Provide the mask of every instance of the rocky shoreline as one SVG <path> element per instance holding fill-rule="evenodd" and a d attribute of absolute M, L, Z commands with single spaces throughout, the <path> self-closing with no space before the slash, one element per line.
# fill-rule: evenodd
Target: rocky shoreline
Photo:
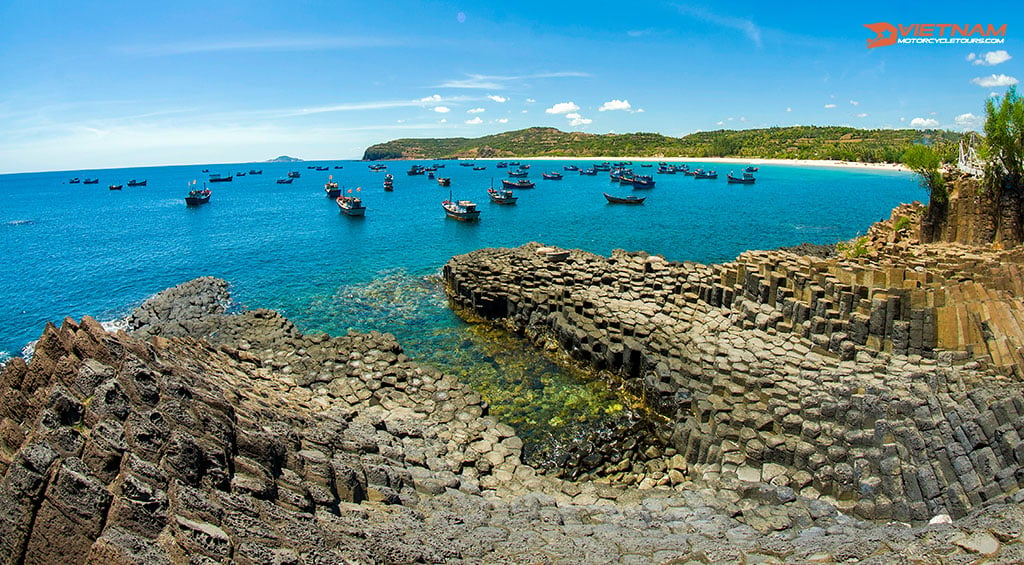
<path fill-rule="evenodd" d="M 451 376 L 412 362 L 390 334 L 306 335 L 276 312 L 261 310 L 227 314 L 226 282 L 203 277 L 154 296 L 131 315 L 129 331 L 107 332 L 91 317 L 46 327 L 29 365 L 16 357 L 0 373 L 0 552 L 4 562 L 189 563 L 465 563 L 856 562 L 1020 560 L 1024 511 L 1017 503 L 983 505 L 963 519 L 920 526 L 852 518 L 823 497 L 763 475 L 752 481 L 723 472 L 712 483 L 709 464 L 675 455 L 661 458 L 681 468 L 647 468 L 645 480 L 633 486 L 606 480 L 572 481 L 541 474 L 521 461 L 522 442 L 513 429 L 489 416 L 486 402 Z"/>

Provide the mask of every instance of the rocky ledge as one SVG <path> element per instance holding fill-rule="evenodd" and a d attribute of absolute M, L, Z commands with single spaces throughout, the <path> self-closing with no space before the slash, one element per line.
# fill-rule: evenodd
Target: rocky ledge
<path fill-rule="evenodd" d="M 155 296 L 132 315 L 130 332 L 107 332 L 91 317 L 46 326 L 30 363 L 14 358 L 0 374 L 0 560 L 11 563 L 331 563 L 490 562 L 571 563 L 910 561 L 1022 560 L 1024 511 L 1018 504 L 990 505 L 969 518 L 916 527 L 858 521 L 780 481 L 722 481 L 718 491 L 689 481 L 674 485 L 613 486 L 605 482 L 570 482 L 538 474 L 520 459 L 522 442 L 511 428 L 487 416 L 487 403 L 452 377 L 411 362 L 389 334 L 307 335 L 275 312 L 261 310 L 225 315 L 226 283 L 206 277 Z"/>
<path fill-rule="evenodd" d="M 1021 332 L 1019 295 L 1021 252 L 988 252 L 957 247 L 890 246 L 885 253 L 855 259 L 806 257 L 788 251 L 748 252 L 725 266 L 670 262 L 658 256 L 618 251 L 608 257 L 529 244 L 515 249 L 483 249 L 451 259 L 443 271 L 449 295 L 458 308 L 503 325 L 620 383 L 666 419 L 666 445 L 686 459 L 690 479 L 718 488 L 761 482 L 789 489 L 802 497 L 827 501 L 842 511 L 865 519 L 923 522 L 939 514 L 962 516 L 986 504 L 1021 502 L 1024 479 L 1024 388 L 1018 379 Z M 597 472 L 615 481 L 624 475 L 608 464 Z"/>

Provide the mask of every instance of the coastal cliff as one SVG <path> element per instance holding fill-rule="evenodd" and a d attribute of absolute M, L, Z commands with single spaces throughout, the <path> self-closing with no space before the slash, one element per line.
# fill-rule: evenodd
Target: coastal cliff
<path fill-rule="evenodd" d="M 632 488 L 603 481 L 573 482 L 542 475 L 520 461 L 522 442 L 512 429 L 487 415 L 487 403 L 452 377 L 410 361 L 389 334 L 305 335 L 279 314 L 264 309 L 226 315 L 229 298 L 225 281 L 203 277 L 150 298 L 129 319 L 130 331 L 108 332 L 91 317 L 46 326 L 29 364 L 17 357 L 5 365 L 0 380 L 0 560 L 13 563 L 177 563 L 644 562 L 888 561 L 895 558 L 928 560 L 934 555 L 1023 559 L 1024 510 L 1018 505 L 989 505 L 969 519 L 915 528 L 856 520 L 780 481 L 720 481 L 716 491 L 691 482 L 650 481 Z M 666 474 L 652 466 L 652 477 Z"/>
<path fill-rule="evenodd" d="M 607 258 L 580 251 L 565 252 L 532 244 L 514 249 L 485 249 L 452 258 L 443 270 L 448 294 L 457 308 L 502 325 L 618 381 L 666 419 L 671 431 L 666 443 L 685 457 L 692 477 L 707 484 L 769 483 L 870 520 L 920 521 L 942 512 L 963 517 L 973 509 L 1001 501 L 1020 501 L 1024 469 L 1024 387 L 1020 382 L 1024 311 L 1020 306 L 1022 252 L 987 252 L 975 248 L 915 245 L 889 227 L 880 226 L 872 232 L 881 249 L 855 259 L 806 257 L 785 251 L 751 251 L 722 266 L 669 262 L 660 257 L 617 251 Z"/>

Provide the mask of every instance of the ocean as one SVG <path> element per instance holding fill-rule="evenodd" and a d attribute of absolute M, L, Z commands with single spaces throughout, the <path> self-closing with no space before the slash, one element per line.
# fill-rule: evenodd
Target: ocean
<path fill-rule="evenodd" d="M 305 331 L 324 331 L 338 336 L 350 329 L 392 331 L 410 356 L 456 374 L 483 392 L 496 415 L 512 417 L 524 436 L 530 426 L 560 426 L 571 416 L 580 422 L 619 405 L 602 388 L 550 363 L 523 343 L 485 328 L 467 326 L 448 310 L 436 276 L 449 256 L 488 246 L 517 246 L 530 241 L 606 254 L 617 248 L 648 251 L 676 261 L 725 262 L 746 250 L 810 243 L 831 243 L 856 236 L 900 203 L 928 198 L 913 175 L 897 172 L 761 165 L 755 185 L 726 184 L 725 174 L 741 165 L 688 163 L 718 170 L 718 180 L 698 180 L 681 174 L 660 175 L 634 161 L 634 172 L 654 175 L 656 188 L 636 191 L 609 181 L 608 172 L 586 177 L 561 168 L 590 161 L 522 160 L 537 188 L 517 191 L 517 206 L 491 204 L 485 190 L 508 176 L 491 161 L 480 161 L 481 172 L 447 160 L 437 174 L 453 179 L 449 190 L 424 176 L 407 176 L 411 164 L 431 165 L 433 161 L 386 163 L 394 178 L 394 192 L 383 191 L 384 172 L 375 172 L 359 161 L 195 165 L 0 175 L 0 255 L 6 258 L 0 274 L 0 360 L 16 354 L 40 333 L 45 322 L 91 315 L 102 321 L 118 319 L 159 290 L 198 276 L 212 275 L 229 280 L 234 299 L 243 307 L 266 307 L 281 311 Z M 186 183 L 208 179 L 203 169 L 226 175 L 262 168 L 263 175 L 236 176 L 232 182 L 207 184 L 213 193 L 210 204 L 185 207 Z M 367 209 L 364 219 L 344 216 L 322 189 L 330 174 L 343 188 L 361 196 Z M 447 196 L 475 201 L 482 213 L 477 224 L 447 219 L 440 204 Z M 648 196 L 642 206 L 609 205 L 601 194 Z M 291 185 L 275 183 L 291 170 L 302 174 Z M 68 184 L 70 178 L 99 178 L 99 185 Z M 543 171 L 562 171 L 564 180 L 542 180 Z M 147 180 L 146 187 L 127 187 L 129 179 Z M 539 404 L 524 406 L 523 397 L 534 397 Z M 123 191 L 110 191 L 107 185 L 124 183 Z M 316 165 L 331 167 L 327 172 L 307 168 Z"/>

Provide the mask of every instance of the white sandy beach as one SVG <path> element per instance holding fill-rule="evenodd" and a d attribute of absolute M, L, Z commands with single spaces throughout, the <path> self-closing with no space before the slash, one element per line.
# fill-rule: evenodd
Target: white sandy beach
<path fill-rule="evenodd" d="M 872 163 L 830 160 L 788 159 L 740 158 L 716 157 L 640 157 L 618 156 L 603 156 L 599 157 L 514 157 L 486 158 L 474 159 L 482 161 L 535 160 L 556 160 L 561 161 L 572 160 L 601 162 L 606 161 L 631 161 L 635 163 L 646 162 L 687 162 L 753 165 L 773 165 L 807 167 L 823 167 L 849 169 L 878 170 L 905 172 L 913 172 L 902 164 L 884 163 Z"/>

